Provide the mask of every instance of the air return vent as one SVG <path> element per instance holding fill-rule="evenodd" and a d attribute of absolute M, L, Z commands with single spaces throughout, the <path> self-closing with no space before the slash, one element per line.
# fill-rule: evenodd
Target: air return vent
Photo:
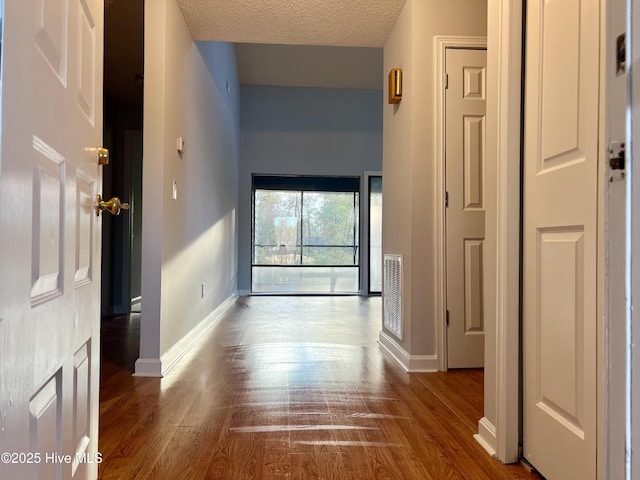
<path fill-rule="evenodd" d="M 383 298 L 383 312 L 384 316 L 383 323 L 385 328 L 400 340 L 402 340 L 402 332 L 403 330 L 401 309 L 402 289 L 402 256 L 398 255 L 384 254 L 384 275 Z"/>

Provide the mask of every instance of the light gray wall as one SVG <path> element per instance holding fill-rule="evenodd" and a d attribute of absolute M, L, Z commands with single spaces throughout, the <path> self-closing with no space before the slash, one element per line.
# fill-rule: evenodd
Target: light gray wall
<path fill-rule="evenodd" d="M 253 86 L 242 86 L 240 97 L 240 159 L 239 212 L 238 219 L 239 240 L 238 287 L 241 293 L 251 290 L 251 173 L 260 174 L 330 175 L 361 176 L 366 171 L 382 170 L 382 92 L 378 90 L 362 90 Z"/>
<path fill-rule="evenodd" d="M 482 0 L 407 0 L 400 16 L 384 48 L 384 73 L 395 67 L 403 67 L 403 98 L 400 105 L 384 105 L 383 226 L 383 253 L 403 255 L 402 306 L 405 336 L 399 346 L 411 356 L 433 359 L 432 364 L 437 367 L 436 322 L 444 322 L 438 317 L 436 295 L 437 288 L 436 267 L 440 259 L 436 251 L 438 231 L 435 195 L 437 190 L 436 161 L 437 57 L 434 45 L 436 36 L 444 35 L 467 36 L 487 36 L 487 2 Z"/>
<path fill-rule="evenodd" d="M 142 302 L 140 365 L 159 363 L 163 355 L 237 290 L 237 216 L 239 151 L 239 90 L 234 46 L 229 44 L 195 44 L 175 0 L 155 0 L 145 4 L 145 68 L 144 117 Z M 187 144 L 183 155 L 177 152 L 175 139 L 183 136 Z M 178 188 L 177 200 L 172 200 L 172 184 L 175 179 Z M 206 296 L 201 298 L 201 283 L 206 284 Z"/>

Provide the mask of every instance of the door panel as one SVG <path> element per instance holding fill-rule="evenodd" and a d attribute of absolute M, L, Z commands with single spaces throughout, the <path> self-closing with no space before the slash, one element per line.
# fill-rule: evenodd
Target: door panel
<path fill-rule="evenodd" d="M 15 0 L 5 2 L 3 21 L 3 58 L 2 99 L 2 119 L 0 165 L 0 292 L 0 451 L 39 455 L 39 461 L 0 464 L 0 478 L 97 478 L 99 352 L 100 258 L 100 220 L 93 207 L 101 184 L 101 169 L 98 165 L 96 147 L 102 143 L 102 45 L 103 3 L 98 0 Z"/>
<path fill-rule="evenodd" d="M 93 282 L 93 274 L 92 267 L 94 263 L 92 245 L 94 240 L 95 218 L 93 210 L 95 200 L 92 193 L 98 190 L 94 180 L 88 175 L 81 170 L 77 170 L 76 175 L 76 263 L 75 275 L 76 289 Z"/>
<path fill-rule="evenodd" d="M 62 294 L 63 238 L 65 160 L 61 155 L 39 138 L 34 135 L 33 145 L 36 168 L 34 175 L 33 186 L 32 239 L 31 238 L 33 283 L 31 291 L 31 302 L 32 306 L 48 301 Z"/>
<path fill-rule="evenodd" d="M 584 301 L 584 294 L 582 281 L 584 266 L 584 234 L 583 230 L 560 229 L 555 231 L 540 230 L 538 234 L 539 284 L 539 319 L 537 353 L 540 377 L 536 395 L 538 399 L 537 408 L 543 409 L 547 414 L 570 429 L 580 437 L 584 437 L 583 424 L 584 423 L 582 397 L 580 393 L 584 367 L 579 357 L 584 350 L 583 336 L 580 332 L 584 326 L 584 318 L 582 308 Z"/>
<path fill-rule="evenodd" d="M 456 49 L 449 47 L 446 51 L 446 72 L 448 76 L 445 104 L 446 189 L 448 196 L 448 205 L 446 213 L 447 289 L 447 309 L 449 313 L 449 325 L 447 333 L 448 359 L 448 368 L 467 368 L 482 367 L 484 363 L 484 330 L 482 281 L 485 228 L 484 183 L 485 159 L 486 54 L 486 50 Z"/>
<path fill-rule="evenodd" d="M 484 162 L 484 134 L 485 128 L 484 115 L 480 116 L 465 116 L 463 119 L 464 124 L 463 128 L 464 150 L 464 168 L 463 172 L 464 190 L 465 199 L 464 204 L 464 209 L 483 209 L 483 186 L 484 178 L 483 174 Z"/>
<path fill-rule="evenodd" d="M 465 332 L 472 333 L 483 333 L 484 329 L 483 318 L 482 288 L 483 246 L 483 241 L 474 239 L 465 239 L 465 247 L 464 251 L 465 255 L 465 281 L 464 285 L 465 291 Z"/>
<path fill-rule="evenodd" d="M 81 110 L 85 115 L 90 125 L 94 125 L 95 119 L 95 103 L 97 99 L 95 93 L 96 80 L 95 76 L 96 48 L 96 27 L 94 19 L 86 0 L 80 0 L 78 27 L 79 31 L 78 40 L 78 67 L 79 81 L 77 102 Z"/>
<path fill-rule="evenodd" d="M 523 277 L 524 397 L 524 456 L 549 480 L 570 478 L 595 479 L 596 439 L 596 252 L 598 186 L 597 182 L 599 77 L 599 3 L 594 0 L 548 0 L 528 2 L 527 10 L 524 182 L 524 273 Z"/>
<path fill-rule="evenodd" d="M 29 403 L 29 427 L 31 440 L 29 452 L 59 452 L 61 448 L 60 441 L 62 401 L 61 394 L 61 371 L 57 371 L 54 376 L 50 378 L 40 390 L 34 395 Z M 46 458 L 36 464 L 37 478 L 57 478 L 61 469 L 61 463 L 47 462 Z"/>
<path fill-rule="evenodd" d="M 67 77 L 67 46 L 68 32 L 67 25 L 68 17 L 67 13 L 68 7 L 68 0 L 37 0 L 35 13 L 37 14 L 37 29 L 35 39 L 35 43 L 39 51 L 57 76 L 61 83 L 65 86 Z"/>

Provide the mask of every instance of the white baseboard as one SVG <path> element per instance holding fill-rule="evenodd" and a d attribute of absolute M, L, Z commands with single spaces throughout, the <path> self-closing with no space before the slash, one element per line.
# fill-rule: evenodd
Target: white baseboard
<path fill-rule="evenodd" d="M 496 457 L 497 453 L 497 439 L 495 426 L 485 417 L 480 419 L 478 426 L 478 434 L 474 435 L 474 439 L 493 457 Z"/>
<path fill-rule="evenodd" d="M 131 301 L 130 306 L 131 308 L 131 312 L 140 312 L 141 308 L 141 296 L 137 296 L 139 297 L 132 298 Z"/>
<path fill-rule="evenodd" d="M 165 376 L 191 349 L 198 341 L 224 314 L 228 309 L 234 305 L 238 297 L 235 293 L 223 302 L 213 311 L 208 315 L 158 359 L 138 359 L 136 362 L 134 376 L 161 377 Z"/>
<path fill-rule="evenodd" d="M 135 372 L 132 376 L 141 377 L 162 377 L 162 365 L 160 359 L 148 358 L 139 358 L 135 364 Z"/>
<path fill-rule="evenodd" d="M 396 360 L 407 373 L 430 372 L 434 372 L 438 371 L 438 359 L 437 355 L 411 355 L 407 352 L 389 335 L 385 332 L 381 330 L 378 342 L 380 346 Z"/>

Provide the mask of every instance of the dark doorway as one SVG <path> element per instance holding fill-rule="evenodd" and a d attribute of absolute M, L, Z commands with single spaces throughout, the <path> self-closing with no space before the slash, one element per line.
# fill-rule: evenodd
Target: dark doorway
<path fill-rule="evenodd" d="M 141 287 L 142 160 L 144 37 L 144 0 L 111 0 L 105 3 L 104 104 L 104 146 L 110 150 L 110 168 L 104 170 L 103 187 L 103 197 L 117 196 L 130 205 L 130 209 L 115 217 L 103 214 L 102 265 L 102 317 L 128 315 L 132 310 L 139 310 Z"/>

